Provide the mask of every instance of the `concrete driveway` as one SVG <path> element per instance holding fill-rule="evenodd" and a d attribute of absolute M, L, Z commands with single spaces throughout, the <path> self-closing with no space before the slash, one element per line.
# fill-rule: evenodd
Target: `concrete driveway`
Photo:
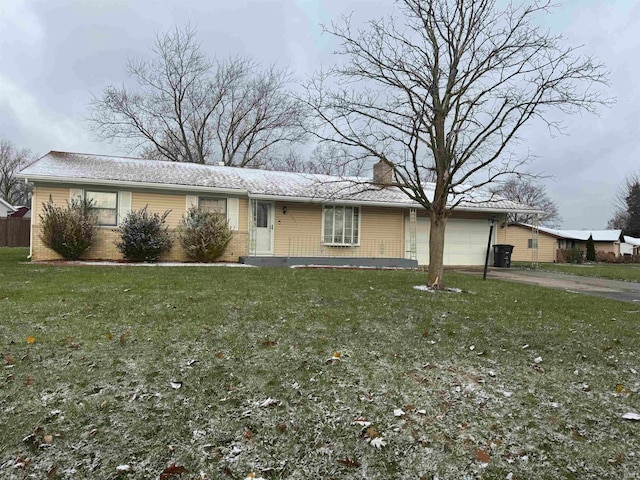
<path fill-rule="evenodd" d="M 630 302 L 640 302 L 640 283 L 570 275 L 559 273 L 536 270 L 512 269 L 492 269 L 488 274 L 488 278 L 494 278 L 536 285 L 563 290 L 570 292 L 606 297 L 612 299 Z"/>

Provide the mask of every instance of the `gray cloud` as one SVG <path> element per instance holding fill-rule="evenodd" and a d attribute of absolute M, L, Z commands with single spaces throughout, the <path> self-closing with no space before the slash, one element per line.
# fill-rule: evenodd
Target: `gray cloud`
<path fill-rule="evenodd" d="M 123 82 L 123 67 L 128 57 L 146 55 L 156 33 L 191 21 L 198 28 L 203 47 L 209 55 L 222 58 L 237 54 L 249 55 L 263 63 L 289 67 L 299 79 L 334 61 L 331 53 L 335 46 L 330 37 L 321 34 L 319 23 L 339 19 L 340 15 L 353 12 L 355 20 L 377 17 L 392 10 L 391 1 L 307 0 L 225 0 L 191 0 L 172 3 L 153 0 L 2 0 L 0 13 L 0 135 L 40 154 L 52 149 L 117 154 L 118 146 L 95 141 L 84 121 L 91 92 L 99 92 L 106 84 Z M 552 198 L 558 203 L 566 228 L 603 227 L 610 216 L 617 185 L 626 175 L 640 168 L 640 63 L 640 4 L 631 0 L 572 0 L 546 18 L 544 27 L 564 34 L 570 44 L 584 44 L 584 52 L 596 55 L 611 69 L 611 86 L 608 95 L 617 97 L 617 104 L 597 116 L 587 115 L 565 118 L 566 135 L 551 137 L 542 124 L 528 126 L 524 136 L 526 142 L 518 146 L 523 155 L 527 150 L 537 157 L 531 169 L 556 177 L 544 181 Z"/>

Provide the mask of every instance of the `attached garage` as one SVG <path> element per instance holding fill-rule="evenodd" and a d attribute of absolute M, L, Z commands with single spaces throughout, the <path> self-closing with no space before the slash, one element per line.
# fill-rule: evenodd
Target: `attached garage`
<path fill-rule="evenodd" d="M 447 223 L 445 234 L 444 266 L 484 265 L 490 225 L 487 219 L 462 219 L 450 218 Z M 418 218 L 416 223 L 417 259 L 419 265 L 429 265 L 429 240 L 430 218 Z M 407 258 L 410 258 L 410 221 L 407 217 L 405 225 L 405 249 Z M 496 243 L 496 229 L 494 229 L 492 244 Z"/>

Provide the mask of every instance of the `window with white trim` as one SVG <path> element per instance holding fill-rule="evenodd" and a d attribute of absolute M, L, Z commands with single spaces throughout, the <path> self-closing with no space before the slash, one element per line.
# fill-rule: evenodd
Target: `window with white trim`
<path fill-rule="evenodd" d="M 92 210 L 97 214 L 98 220 L 98 225 L 105 226 L 117 226 L 117 216 L 118 194 L 117 192 L 94 191 L 85 191 L 85 199 L 88 201 L 92 201 Z"/>
<path fill-rule="evenodd" d="M 217 213 L 226 216 L 227 212 L 227 199 L 219 197 L 209 197 L 199 196 L 198 199 L 198 208 L 201 210 Z"/>
<path fill-rule="evenodd" d="M 527 248 L 530 249 L 534 248 L 538 248 L 538 239 L 528 239 L 528 243 Z"/>
<path fill-rule="evenodd" d="M 355 206 L 325 205 L 323 211 L 323 244 L 327 245 L 344 246 L 359 245 L 359 232 L 360 208 Z"/>

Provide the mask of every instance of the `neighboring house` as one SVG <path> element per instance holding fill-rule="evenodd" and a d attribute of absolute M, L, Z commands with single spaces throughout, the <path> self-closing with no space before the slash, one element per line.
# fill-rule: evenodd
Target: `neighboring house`
<path fill-rule="evenodd" d="M 559 243 L 563 238 L 555 234 L 547 232 L 540 228 L 537 237 L 537 252 L 535 251 L 536 241 L 533 234 L 531 225 L 516 223 L 502 228 L 506 234 L 506 243 L 514 246 L 511 259 L 515 261 L 531 262 L 536 260 L 534 255 L 537 254 L 537 262 L 555 262 Z"/>
<path fill-rule="evenodd" d="M 624 243 L 621 243 L 621 254 L 626 255 L 640 255 L 640 238 L 631 237 L 624 234 Z"/>
<path fill-rule="evenodd" d="M 557 261 L 557 251 L 576 248 L 586 251 L 586 245 L 590 235 L 593 239 L 596 252 L 611 253 L 617 256 L 622 254 L 621 245 L 624 241 L 621 230 L 562 230 L 538 227 L 537 254 L 539 262 L 550 262 Z M 512 261 L 530 261 L 534 259 L 535 242 L 533 226 L 526 224 L 509 224 L 506 229 L 507 243 L 515 245 L 512 257 Z"/>
<path fill-rule="evenodd" d="M 0 198 L 0 218 L 6 217 L 14 213 L 18 209 L 12 205 L 2 198 Z"/>
<path fill-rule="evenodd" d="M 18 218 L 30 218 L 31 214 L 30 213 L 30 208 L 26 206 L 15 206 L 16 210 L 12 213 L 8 215 L 11 217 Z"/>
<path fill-rule="evenodd" d="M 120 259 L 121 255 L 113 243 L 119 236 L 117 228 L 127 212 L 147 206 L 152 213 L 170 210 L 166 224 L 174 230 L 189 207 L 197 206 L 225 214 L 234 233 L 233 238 L 221 260 L 259 264 L 326 263 L 392 265 L 428 264 L 429 219 L 426 211 L 397 188 L 389 185 L 391 171 L 379 162 L 374 168 L 374 179 L 351 178 L 238 168 L 57 152 L 51 152 L 21 171 L 19 176 L 33 184 L 32 255 L 33 260 L 58 259 L 57 255 L 43 245 L 39 237 L 39 216 L 42 212 L 42 204 L 50 200 L 63 207 L 70 198 L 82 197 L 94 200 L 101 228 L 98 239 L 85 256 L 90 259 Z M 476 194 L 473 198 L 463 197 L 447 222 L 444 256 L 445 265 L 484 265 L 490 221 L 505 222 L 507 213 L 531 212 L 535 209 L 503 199 Z M 161 260 L 186 260 L 178 241 Z M 505 230 L 495 229 L 491 243 L 506 243 Z"/>

